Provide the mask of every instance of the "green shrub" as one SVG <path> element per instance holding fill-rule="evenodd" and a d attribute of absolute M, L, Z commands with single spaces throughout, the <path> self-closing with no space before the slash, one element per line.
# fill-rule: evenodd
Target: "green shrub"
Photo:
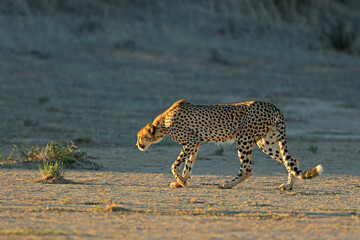
<path fill-rule="evenodd" d="M 25 156 L 28 161 L 60 161 L 66 165 L 68 166 L 69 165 L 74 164 L 77 160 L 81 160 L 85 159 L 86 155 L 86 153 L 78 150 L 78 148 L 74 145 L 73 141 L 69 143 L 71 144 L 64 147 L 60 144 L 52 141 L 51 143 L 46 145 L 45 148 L 33 147 L 32 146 L 31 150 L 26 153 Z"/>
<path fill-rule="evenodd" d="M 79 150 L 77 146 L 72 142 L 65 147 L 60 144 L 56 142 L 52 141 L 52 142 L 48 144 L 43 148 L 37 147 L 33 147 L 29 150 L 25 143 L 19 147 L 16 145 L 14 145 L 9 156 L 8 157 L 0 156 L 0 161 L 7 162 L 14 161 L 16 162 L 27 161 L 56 162 L 60 162 L 68 167 L 75 163 L 79 160 L 84 160 L 86 157 L 86 153 Z"/>
<path fill-rule="evenodd" d="M 356 51 L 356 44 L 358 32 L 356 26 L 351 23 L 347 22 L 343 20 L 338 20 L 336 21 L 330 22 L 321 26 L 320 31 L 320 39 L 329 47 L 337 51 L 352 53 Z"/>
<path fill-rule="evenodd" d="M 77 32 L 80 33 L 92 33 L 98 31 L 103 31 L 104 29 L 102 22 L 100 20 L 88 18 L 85 18 L 79 26 L 78 25 Z"/>
<path fill-rule="evenodd" d="M 221 147 L 215 150 L 215 155 L 219 155 L 217 156 L 223 155 L 224 151 L 225 150 Z"/>
<path fill-rule="evenodd" d="M 45 95 L 40 97 L 39 96 L 38 101 L 39 105 L 43 105 L 50 102 L 51 98 L 51 96 L 47 95 Z"/>
<path fill-rule="evenodd" d="M 216 49 L 211 49 L 210 51 L 210 55 L 209 60 L 213 62 L 221 64 L 226 65 L 230 64 L 230 62 L 221 56 L 220 52 Z"/>
<path fill-rule="evenodd" d="M 309 150 L 313 153 L 317 153 L 318 151 L 318 147 L 316 146 L 311 145 L 309 148 Z"/>
<path fill-rule="evenodd" d="M 48 180 L 55 181 L 62 180 L 64 175 L 64 171 L 61 167 L 61 164 L 57 162 L 53 163 L 49 162 L 45 162 L 40 168 L 40 172 L 43 180 Z"/>

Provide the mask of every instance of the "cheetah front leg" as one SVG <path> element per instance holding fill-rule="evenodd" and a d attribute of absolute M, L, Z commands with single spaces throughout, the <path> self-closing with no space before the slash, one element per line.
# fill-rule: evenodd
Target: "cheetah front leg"
<path fill-rule="evenodd" d="M 186 182 L 184 178 L 181 176 L 180 175 L 180 168 L 182 164 L 186 161 L 187 153 L 188 155 L 188 149 L 185 145 L 179 155 L 175 161 L 172 165 L 171 169 L 174 176 L 176 180 L 176 182 L 172 182 L 170 185 L 170 187 L 175 188 L 186 186 Z"/>
<path fill-rule="evenodd" d="M 185 182 L 189 179 L 191 170 L 193 164 L 199 147 L 192 143 L 191 143 L 184 146 L 181 152 L 176 160 L 173 164 L 171 170 L 176 180 L 177 181 L 170 184 L 170 187 L 175 188 L 184 187 L 188 184 Z M 185 162 L 186 162 L 186 167 L 185 165 L 183 176 L 180 175 L 180 169 L 181 165 Z"/>
<path fill-rule="evenodd" d="M 296 178 L 293 174 L 289 173 L 288 176 L 288 180 L 287 184 L 282 184 L 278 187 L 282 190 L 292 190 L 293 188 L 294 182 Z"/>
<path fill-rule="evenodd" d="M 184 167 L 182 176 L 186 182 L 189 178 L 190 180 L 191 171 L 193 167 L 193 165 L 197 156 L 198 151 L 200 147 L 200 145 L 196 146 L 196 145 L 193 147 L 191 147 L 190 152 L 190 157 L 186 160 L 185 165 Z"/>
<path fill-rule="evenodd" d="M 240 164 L 240 169 L 236 177 L 229 182 L 223 183 L 218 186 L 220 188 L 226 189 L 230 189 L 236 185 L 242 182 L 248 178 L 252 175 L 252 166 L 251 157 L 253 149 L 255 142 L 251 140 L 246 140 L 242 137 L 238 137 L 236 143 L 237 143 L 238 151 L 238 155 L 240 160 L 241 166 Z"/>

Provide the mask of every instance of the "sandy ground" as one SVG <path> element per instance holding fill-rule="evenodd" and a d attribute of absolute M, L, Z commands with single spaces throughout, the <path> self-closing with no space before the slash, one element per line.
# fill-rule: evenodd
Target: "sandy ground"
<path fill-rule="evenodd" d="M 247 181 L 230 190 L 219 189 L 215 184 L 231 178 L 239 166 L 234 145 L 219 146 L 212 144 L 205 145 L 199 153 L 190 183 L 187 188 L 173 189 L 168 186 L 173 179 L 169 169 L 181 147 L 174 145 L 165 146 L 155 145 L 145 152 L 138 151 L 135 147 L 101 148 L 91 147 L 85 148 L 92 160 L 102 166 L 101 171 L 67 170 L 65 176 L 71 182 L 67 184 L 43 184 L 34 182 L 40 177 L 39 170 L 20 167 L 2 169 L 0 184 L 1 191 L 0 206 L 1 239 L 23 238 L 28 239 L 193 239 L 252 239 L 358 239 L 360 228 L 359 212 L 360 198 L 360 179 L 357 173 L 360 166 L 353 158 L 358 152 L 359 142 L 353 141 L 346 144 L 334 141 L 312 141 L 291 139 L 293 156 L 297 156 L 303 169 L 308 169 L 318 164 L 322 164 L 326 172 L 315 180 L 297 181 L 293 191 L 281 191 L 277 187 L 287 179 L 285 168 L 258 150 L 254 151 L 254 175 Z M 317 153 L 312 153 L 307 146 L 316 144 L 319 149 Z M 225 151 L 221 154 L 216 154 L 216 150 L 222 147 Z M 339 161 L 331 161 L 336 157 Z"/>
<path fill-rule="evenodd" d="M 128 83 L 123 84 L 130 89 L 130 95 L 116 95 L 119 85 L 112 89 L 108 86 L 100 88 L 95 81 L 87 86 L 86 80 L 81 80 L 75 93 L 73 88 L 60 89 L 49 102 L 41 105 L 31 92 L 25 92 L 19 99 L 15 99 L 20 81 L 7 81 L 3 88 L 8 89 L 0 102 L 4 119 L 0 124 L 2 136 L 1 155 L 9 155 L 11 143 L 20 144 L 25 141 L 29 145 L 41 145 L 52 140 L 64 142 L 78 139 L 78 146 L 88 154 L 88 160 L 100 165 L 100 169 L 94 170 L 87 165 L 66 171 L 65 176 L 71 183 L 49 185 L 34 182 L 40 178 L 38 164 L 4 164 L 0 166 L 0 239 L 194 239 L 359 239 L 360 225 L 359 216 L 360 194 L 359 160 L 360 148 L 360 127 L 358 123 L 360 108 L 346 101 L 329 100 L 322 97 L 310 99 L 304 89 L 302 97 L 276 98 L 264 97 L 259 99 L 275 102 L 283 112 L 287 123 L 288 145 L 291 154 L 300 161 L 301 169 L 307 170 L 319 164 L 324 165 L 324 175 L 311 180 L 297 182 L 292 192 L 279 191 L 278 186 L 287 181 L 287 174 L 284 167 L 264 154 L 258 149 L 253 153 L 254 174 L 249 180 L 230 190 L 220 189 L 215 185 L 234 176 L 240 165 L 234 145 L 205 144 L 200 150 L 189 187 L 180 189 L 172 189 L 168 186 L 173 179 L 170 168 L 181 149 L 168 138 L 141 153 L 135 146 L 137 131 L 159 113 L 171 104 L 169 91 L 158 99 L 139 98 L 139 89 Z M 235 102 L 234 93 L 214 95 L 193 95 L 195 103 Z M 342 89 L 336 85 L 327 85 L 327 89 L 345 96 L 351 85 Z M 184 81 L 185 89 L 177 95 L 184 94 L 186 99 L 193 99 L 185 88 L 191 85 L 191 81 Z M 35 90 L 36 84 L 28 82 L 22 87 Z M 205 85 L 208 91 L 215 91 L 217 85 Z M 56 82 L 45 84 L 56 89 Z M 155 86 L 162 87 L 161 82 L 154 81 Z M 265 91 L 271 96 L 275 88 Z M 320 81 L 314 83 L 316 88 L 322 85 Z M 128 96 L 136 99 L 130 103 Z M 272 83 L 281 84 L 275 78 Z M 90 143 L 81 142 L 89 138 Z M 104 98 L 109 92 L 112 97 Z M 315 154 L 310 149 L 318 149 Z M 357 89 L 355 80 L 352 85 Z M 245 100 L 241 96 L 238 101 Z"/>

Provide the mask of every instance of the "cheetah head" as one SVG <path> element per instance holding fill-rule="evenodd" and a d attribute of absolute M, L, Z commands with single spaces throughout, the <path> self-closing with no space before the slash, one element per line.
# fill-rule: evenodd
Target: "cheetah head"
<path fill-rule="evenodd" d="M 153 124 L 150 123 L 148 124 L 138 132 L 137 137 L 137 141 L 136 146 L 140 149 L 138 150 L 144 151 L 152 144 L 156 143 L 162 140 L 163 136 L 159 132 Z"/>

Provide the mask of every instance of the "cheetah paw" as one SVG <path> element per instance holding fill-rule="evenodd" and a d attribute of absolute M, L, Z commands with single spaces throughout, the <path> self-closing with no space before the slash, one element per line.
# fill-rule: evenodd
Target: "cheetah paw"
<path fill-rule="evenodd" d="M 219 184 L 218 187 L 222 189 L 231 189 L 232 187 L 232 185 L 228 183 L 222 183 L 224 184 Z"/>
<path fill-rule="evenodd" d="M 285 191 L 288 190 L 288 191 L 293 189 L 293 186 L 292 186 L 288 184 L 283 184 L 279 186 L 280 189 Z"/>
<path fill-rule="evenodd" d="M 186 184 L 183 185 L 178 182 L 172 182 L 170 185 L 171 188 L 180 188 L 184 186 L 186 186 Z"/>

